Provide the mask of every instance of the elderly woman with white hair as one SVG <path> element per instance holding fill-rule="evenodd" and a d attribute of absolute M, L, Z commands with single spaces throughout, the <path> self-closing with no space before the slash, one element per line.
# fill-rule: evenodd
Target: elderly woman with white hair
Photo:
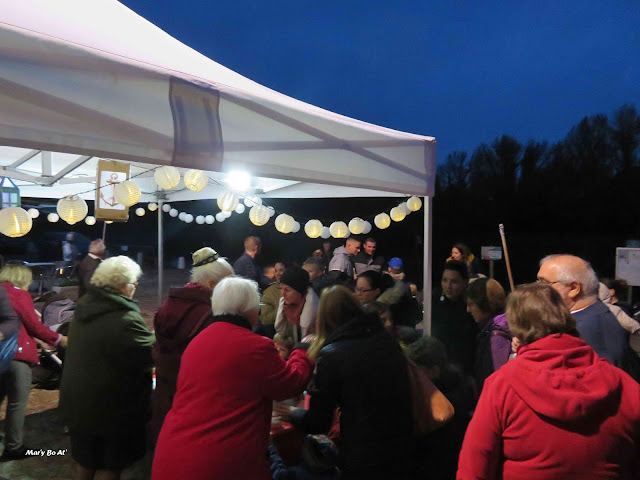
<path fill-rule="evenodd" d="M 214 289 L 211 301 L 214 318 L 213 323 L 193 339 L 183 354 L 173 406 L 166 417 L 156 446 L 152 474 L 153 480 L 173 480 L 181 478 L 190 480 L 231 479 L 267 480 L 271 478 L 267 454 L 272 405 L 272 400 L 281 400 L 295 396 L 303 391 L 311 375 L 313 366 L 303 349 L 294 349 L 287 362 L 282 360 L 271 340 L 253 333 L 252 329 L 259 321 L 259 296 L 257 282 L 232 276 L 224 279 Z"/>
<path fill-rule="evenodd" d="M 211 296 L 217 284 L 224 278 L 234 273 L 231 265 L 212 248 L 204 247 L 192 254 L 193 263 L 191 281 L 183 287 L 170 289 L 168 297 L 155 315 L 154 324 L 157 341 L 152 352 L 154 363 L 156 367 L 156 386 L 152 396 L 152 419 L 150 427 L 154 442 L 158 435 L 165 417 L 171 408 L 176 389 L 176 385 L 182 354 L 191 340 L 212 322 L 211 303 Z"/>
<path fill-rule="evenodd" d="M 122 470 L 145 455 L 145 425 L 148 419 L 152 366 L 151 349 L 156 339 L 142 318 L 137 303 L 132 299 L 142 272 L 137 263 L 125 256 L 116 256 L 103 261 L 93 274 L 88 291 L 78 302 L 70 329 L 69 340 L 61 386 L 61 408 L 71 436 L 71 455 L 78 465 L 76 479 L 118 479 Z"/>

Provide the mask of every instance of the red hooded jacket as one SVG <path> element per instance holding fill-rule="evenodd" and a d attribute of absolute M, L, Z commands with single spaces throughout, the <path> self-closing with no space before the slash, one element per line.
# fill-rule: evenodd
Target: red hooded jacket
<path fill-rule="evenodd" d="M 583 340 L 564 334 L 548 336 L 519 349 L 517 358 L 505 365 L 486 380 L 477 408 L 466 433 L 459 460 L 457 479 L 578 479 L 640 479 L 640 385 L 624 372 L 598 356 Z"/>

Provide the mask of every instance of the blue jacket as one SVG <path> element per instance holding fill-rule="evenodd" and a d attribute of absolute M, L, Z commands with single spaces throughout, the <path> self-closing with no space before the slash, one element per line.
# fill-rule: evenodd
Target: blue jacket
<path fill-rule="evenodd" d="M 576 321 L 577 325 L 577 329 L 582 339 L 594 349 L 599 356 L 608 360 L 615 366 L 622 367 L 624 354 L 628 343 L 628 333 L 621 327 L 616 318 L 607 306 L 598 300 L 593 304 L 586 308 L 572 314 Z"/>

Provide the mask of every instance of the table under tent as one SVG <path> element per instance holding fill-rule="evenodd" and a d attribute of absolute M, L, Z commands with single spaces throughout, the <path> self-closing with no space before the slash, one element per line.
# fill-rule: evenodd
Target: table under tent
<path fill-rule="evenodd" d="M 263 198 L 394 197 L 423 197 L 424 229 L 424 269 L 423 276 L 426 332 L 430 331 L 431 281 L 431 201 L 435 183 L 436 143 L 434 138 L 396 131 L 339 115 L 291 98 L 253 82 L 189 48 L 115 0 L 0 1 L 0 176 L 12 179 L 24 197 L 59 198 L 76 194 L 91 201 L 95 198 L 97 159 L 111 159 L 131 164 L 131 178 L 143 192 L 140 202 L 179 201 L 217 198 L 227 191 L 225 173 L 240 169 L 252 175 L 251 188 Z M 196 169 L 206 172 L 209 183 L 200 192 L 187 189 L 159 190 L 154 179 L 154 168 L 171 165 L 181 170 Z M 158 272 L 162 275 L 162 223 L 164 211 L 158 208 Z"/>

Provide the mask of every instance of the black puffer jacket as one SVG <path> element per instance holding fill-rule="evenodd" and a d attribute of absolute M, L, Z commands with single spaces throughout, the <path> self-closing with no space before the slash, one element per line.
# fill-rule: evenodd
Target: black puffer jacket
<path fill-rule="evenodd" d="M 315 382 L 308 411 L 299 410 L 294 413 L 292 421 L 306 433 L 327 432 L 331 425 L 335 408 L 340 407 L 340 437 L 339 452 L 343 479 L 399 479 L 408 478 L 413 447 L 413 425 L 406 360 L 402 351 L 377 318 L 363 315 L 340 326 L 331 334 L 318 357 Z"/>

